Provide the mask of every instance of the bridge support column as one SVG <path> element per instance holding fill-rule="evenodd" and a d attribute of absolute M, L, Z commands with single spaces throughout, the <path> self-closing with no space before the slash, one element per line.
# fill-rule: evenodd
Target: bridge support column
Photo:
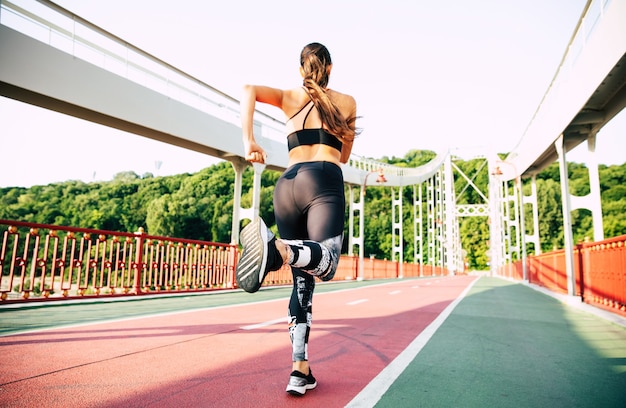
<path fill-rule="evenodd" d="M 435 235 L 436 221 L 435 210 L 434 187 L 434 176 L 427 180 L 426 190 L 427 212 L 427 259 L 433 271 L 436 265 L 435 246 L 436 242 Z"/>
<path fill-rule="evenodd" d="M 253 163 L 254 176 L 253 181 L 253 185 L 252 208 L 251 206 L 252 214 L 248 218 L 253 219 L 259 216 L 260 207 L 261 177 L 266 165 L 258 163 Z"/>
<path fill-rule="evenodd" d="M 500 223 L 500 230 L 502 238 L 500 248 L 500 258 L 501 262 L 499 266 L 502 267 L 511 261 L 510 252 L 510 242 L 509 225 L 510 221 L 509 210 L 508 187 L 508 183 L 500 178 L 499 179 L 498 187 L 500 191 Z"/>
<path fill-rule="evenodd" d="M 587 142 L 587 153 L 585 163 L 588 169 L 590 193 L 584 196 L 572 196 L 572 210 L 579 209 L 588 209 L 592 214 L 594 237 L 594 241 L 600 241 L 604 240 L 603 224 L 601 202 L 600 188 L 598 166 L 595 152 L 596 144 L 596 136 L 595 134 L 588 137 Z"/>
<path fill-rule="evenodd" d="M 601 202 L 599 174 L 596 152 L 596 134 L 594 134 L 587 139 L 588 146 L 587 165 L 589 172 L 590 191 L 589 196 L 589 204 L 592 215 L 594 234 L 594 241 L 598 242 L 604 240 L 603 221 Z"/>
<path fill-rule="evenodd" d="M 489 158 L 489 167 L 490 171 L 489 182 L 489 217 L 488 221 L 490 234 L 489 245 L 489 257 L 490 275 L 493 276 L 497 275 L 502 264 L 504 240 L 503 227 L 504 217 L 502 197 L 503 184 L 497 171 L 498 166 L 494 163 L 500 162 L 495 155 Z"/>
<path fill-rule="evenodd" d="M 560 173 L 560 181 L 562 194 L 563 224 L 565 247 L 565 257 L 567 281 L 568 293 L 571 297 L 576 295 L 576 281 L 574 271 L 574 260 L 573 251 L 574 247 L 573 240 L 571 218 L 571 197 L 569 193 L 568 180 L 568 172 L 564 142 L 564 136 L 561 134 L 554 144 L 558 154 Z"/>
<path fill-rule="evenodd" d="M 365 188 L 362 184 L 359 196 L 359 202 L 355 201 L 355 196 L 353 186 L 349 186 L 349 237 L 348 250 L 350 255 L 354 255 L 355 251 L 355 245 L 358 245 L 359 249 L 359 261 L 357 275 L 357 280 L 364 280 L 364 208 Z M 354 215 L 358 210 L 359 216 L 359 235 L 355 236 Z"/>
<path fill-rule="evenodd" d="M 458 264 L 459 251 L 456 250 L 458 238 L 458 221 L 456 215 L 454 188 L 454 179 L 452 169 L 451 157 L 448 155 L 444 162 L 443 175 L 443 205 L 442 212 L 444 217 L 444 221 L 443 225 L 444 229 L 443 234 L 444 239 L 442 244 L 444 252 L 443 265 L 447 270 L 449 275 L 456 275 Z"/>
<path fill-rule="evenodd" d="M 235 176 L 233 194 L 233 208 L 231 232 L 231 244 L 238 244 L 239 240 L 239 235 L 241 215 L 243 211 L 241 207 L 242 183 L 242 179 L 243 173 L 246 167 L 246 164 L 241 162 L 236 162 L 230 161 L 235 173 Z"/>
<path fill-rule="evenodd" d="M 402 210 L 403 194 L 403 187 L 399 185 L 397 197 L 395 188 L 391 187 L 392 203 L 392 260 L 396 262 L 396 256 L 399 265 L 398 278 L 403 278 L 403 214 Z"/>
<path fill-rule="evenodd" d="M 514 260 L 513 255 L 515 252 L 516 258 L 522 260 L 523 270 L 525 266 L 525 226 L 523 220 L 523 194 L 521 190 L 521 180 L 517 176 L 513 181 L 513 187 L 512 194 L 509 194 L 509 183 L 505 181 L 504 188 L 505 186 L 506 220 L 506 244 L 507 244 L 505 257 L 507 264 Z M 511 202 L 513 206 L 511 215 Z"/>
<path fill-rule="evenodd" d="M 444 224 L 445 218 L 443 200 L 444 195 L 443 188 L 443 172 L 441 168 L 427 181 L 427 206 L 428 210 L 427 231 L 428 262 L 432 267 L 433 271 L 432 275 L 437 275 L 442 274 L 444 265 Z"/>
<path fill-rule="evenodd" d="M 527 242 L 533 243 L 534 247 L 534 254 L 538 255 L 542 253 L 540 242 L 539 229 L 538 203 L 537 188 L 536 179 L 536 175 L 533 174 L 531 181 L 531 193 L 527 198 L 526 203 L 531 205 L 532 216 L 533 230 L 533 234 L 527 234 L 526 237 Z"/>
<path fill-rule="evenodd" d="M 413 212 L 414 220 L 413 224 L 414 238 L 414 262 L 419 264 L 419 276 L 423 277 L 423 224 L 422 226 L 423 218 L 423 200 L 422 183 L 413 186 Z"/>
<path fill-rule="evenodd" d="M 525 212 L 524 214 L 525 206 L 523 188 L 521 178 L 518 174 L 515 179 L 515 186 L 517 193 L 519 197 L 519 207 L 518 211 L 519 229 L 518 238 L 520 241 L 521 250 L 522 272 L 522 277 L 523 281 L 528 282 L 527 271 L 527 260 L 526 237 L 526 233 Z"/>
<path fill-rule="evenodd" d="M 252 164 L 254 172 L 252 199 L 252 206 L 248 208 L 241 207 L 242 185 L 243 174 L 249 163 L 238 161 L 239 162 L 230 161 L 235 171 L 234 194 L 233 211 L 231 237 L 231 243 L 235 244 L 239 244 L 239 239 L 240 223 L 242 219 L 253 219 L 259 216 L 260 205 L 261 175 L 265 168 L 265 164 L 255 163 Z"/>
<path fill-rule="evenodd" d="M 444 196 L 444 183 L 443 181 L 444 173 L 441 167 L 436 174 L 435 183 L 435 204 L 437 220 L 436 221 L 436 248 L 437 264 L 439 267 L 439 272 L 443 277 L 443 269 L 445 266 L 445 251 L 444 242 L 445 238 L 444 231 L 444 224 L 445 218 L 443 198 Z"/>

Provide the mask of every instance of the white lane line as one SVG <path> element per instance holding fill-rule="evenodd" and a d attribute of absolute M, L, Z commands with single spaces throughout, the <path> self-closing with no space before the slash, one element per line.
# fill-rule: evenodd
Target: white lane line
<path fill-rule="evenodd" d="M 278 323 L 284 323 L 288 322 L 286 317 L 281 317 L 283 318 L 280 318 L 256 324 L 246 326 L 242 326 L 241 329 L 246 330 L 252 330 L 269 326 L 271 326 Z"/>
<path fill-rule="evenodd" d="M 418 285 L 416 285 L 411 287 L 414 289 L 421 287 Z"/>
<path fill-rule="evenodd" d="M 347 303 L 347 305 L 351 305 L 349 306 L 355 305 L 366 302 L 369 300 L 367 299 L 361 299 L 357 300 Z"/>
<path fill-rule="evenodd" d="M 401 290 L 396 290 L 389 293 L 391 295 L 395 295 L 401 293 Z"/>
<path fill-rule="evenodd" d="M 437 318 L 413 340 L 411 344 L 386 367 L 351 401 L 344 408 L 365 408 L 374 407 L 394 382 L 414 359 L 465 296 L 479 279 L 475 279 L 453 302 L 449 304 Z"/>
<path fill-rule="evenodd" d="M 67 324 L 61 324 L 50 327 L 31 329 L 18 330 L 5 333 L 0 333 L 0 338 L 26 334 L 54 331 L 62 329 L 79 328 L 104 324 L 115 323 L 186 314 L 251 306 L 276 302 L 281 302 L 288 301 L 289 296 L 247 303 L 229 304 L 218 306 L 211 306 L 164 312 L 147 312 L 141 315 L 119 318 L 104 318 L 100 320 Z M 380 283 L 367 286 L 353 287 L 317 293 L 316 296 L 324 296 L 347 292 L 359 291 L 365 289 L 397 284 L 396 281 Z M 94 299 L 94 302 L 100 301 L 105 302 L 125 302 L 138 300 L 132 297 L 123 298 L 121 297 L 113 299 L 107 298 Z M 25 304 L 11 304 L 2 306 L 3 309 L 14 308 L 38 307 L 39 302 L 32 302 Z M 174 298 L 179 296 L 174 295 L 157 294 L 153 295 L 142 295 L 141 300 Z M 211 296 L 215 293 L 233 293 L 237 290 L 222 290 L 211 293 L 209 292 L 199 292 L 193 296 Z M 58 301 L 58 305 L 79 304 L 85 300 L 78 299 L 76 300 L 62 300 Z M 273 288 L 266 288 L 264 287 L 259 290 L 270 290 Z M 188 298 L 192 296 L 184 296 Z"/>

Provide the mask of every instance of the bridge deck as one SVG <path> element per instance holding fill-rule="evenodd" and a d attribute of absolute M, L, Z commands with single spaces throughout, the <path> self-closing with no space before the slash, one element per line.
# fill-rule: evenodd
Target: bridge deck
<path fill-rule="evenodd" d="M 317 287 L 311 345 L 311 364 L 320 386 L 302 398 L 291 397 L 283 391 L 290 368 L 290 349 L 285 323 L 287 288 L 267 289 L 253 295 L 239 292 L 112 302 L 73 303 L 32 307 L 0 307 L 0 344 L 2 367 L 0 371 L 0 407 L 71 406 L 108 407 L 233 406 L 374 406 L 438 406 L 489 407 L 586 406 L 623 407 L 626 400 L 626 326 L 568 305 L 524 285 L 487 277 L 460 276 L 456 277 L 324 284 Z"/>

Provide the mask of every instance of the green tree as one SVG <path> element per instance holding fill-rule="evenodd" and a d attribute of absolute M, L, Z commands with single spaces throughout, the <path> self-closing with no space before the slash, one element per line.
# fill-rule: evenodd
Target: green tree
<path fill-rule="evenodd" d="M 132 172 L 117 173 L 112 181 L 88 183 L 71 181 L 27 188 L 14 187 L 0 188 L 0 218 L 48 224 L 133 232 L 142 227 L 150 234 L 230 243 L 232 226 L 234 171 L 230 163 L 222 162 L 195 173 L 156 178 L 148 173 L 140 177 Z M 393 247 L 392 195 L 390 186 L 368 186 L 365 199 L 365 220 L 364 253 L 380 259 L 391 258 Z M 564 247 L 559 166 L 554 163 L 537 175 L 539 234 L 543 251 Z M 611 237 L 626 234 L 626 164 L 619 166 L 599 166 L 600 183 L 605 237 Z M 483 268 L 487 264 L 489 233 L 487 217 L 460 218 L 460 237 L 471 268 Z M 402 189 L 403 236 L 404 261 L 413 261 L 415 236 L 413 230 L 413 186 L 407 186 Z M 261 215 L 276 232 L 273 210 L 273 191 L 280 172 L 264 171 L 261 176 Z M 489 175 L 485 160 L 462 160 L 455 158 L 453 162 L 484 194 L 488 191 Z M 582 195 L 589 193 L 588 172 L 583 164 L 569 163 L 567 168 L 571 194 Z M 431 151 L 411 150 L 403 157 L 384 158 L 379 161 L 402 167 L 417 167 L 429 162 L 437 155 Z M 454 189 L 459 204 L 485 204 L 484 199 L 461 175 L 454 174 Z M 573 235 L 576 241 L 593 234 L 592 215 L 586 209 L 572 212 Z M 249 166 L 243 173 L 242 188 L 242 206 L 250 207 L 254 172 Z M 422 209 L 423 217 L 422 236 L 426 237 L 428 226 L 425 184 L 421 184 L 423 195 Z M 525 206 L 527 232 L 532 232 L 531 206 Z M 530 193 L 530 180 L 524 180 L 524 192 Z M 345 231 L 348 231 L 349 209 L 346 209 Z M 428 251 L 424 247 L 423 262 L 431 262 L 427 258 Z M 347 250 L 348 233 L 344 235 L 344 249 Z M 360 194 L 360 188 L 355 186 L 356 194 Z"/>

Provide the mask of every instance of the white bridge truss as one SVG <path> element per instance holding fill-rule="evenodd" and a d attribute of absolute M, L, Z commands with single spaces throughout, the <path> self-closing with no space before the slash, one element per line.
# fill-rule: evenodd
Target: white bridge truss
<path fill-rule="evenodd" d="M 603 239 L 598 168 L 594 155 L 597 132 L 626 106 L 626 0 L 589 0 L 556 74 L 519 144 L 504 161 L 483 151 L 489 173 L 488 193 L 484 194 L 453 162 L 449 151 L 440 153 L 427 164 L 416 168 L 403 168 L 355 156 L 343 167 L 344 179 L 349 188 L 350 229 L 349 250 L 363 258 L 365 188 L 376 184 L 369 174 L 382 173 L 385 179 L 384 187 L 391 189 L 392 235 L 391 258 L 403 263 L 405 252 L 405 218 L 403 202 L 406 188 L 412 190 L 412 229 L 415 263 L 433 265 L 452 274 L 464 270 L 464 252 L 461 246 L 459 223 L 460 217 L 487 217 L 490 230 L 490 257 L 492 274 L 507 262 L 522 258 L 526 280 L 525 260 L 527 243 L 534 245 L 534 253 L 540 253 L 536 174 L 556 159 L 560 168 L 569 295 L 574 293 L 573 250 L 570 211 L 584 207 L 592 211 L 595 241 Z M 250 164 L 244 161 L 239 122 L 239 101 L 115 36 L 48 0 L 0 0 L 0 95 L 230 161 L 235 171 L 232 241 L 238 242 L 241 219 L 259 216 L 261 173 L 266 169 L 283 171 L 288 163 L 282 122 L 259 111 L 255 116 L 255 131 L 268 153 L 267 165 L 253 165 L 252 207 L 241 207 L 242 174 Z M 583 141 L 587 141 L 590 193 L 584 197 L 569 195 L 566 153 Z M 458 205 L 454 185 L 454 172 L 467 181 L 466 188 L 474 188 L 484 200 L 482 204 Z M 531 181 L 526 184 L 526 195 L 522 188 L 522 177 Z M 524 213 L 532 217 L 527 224 Z"/>

